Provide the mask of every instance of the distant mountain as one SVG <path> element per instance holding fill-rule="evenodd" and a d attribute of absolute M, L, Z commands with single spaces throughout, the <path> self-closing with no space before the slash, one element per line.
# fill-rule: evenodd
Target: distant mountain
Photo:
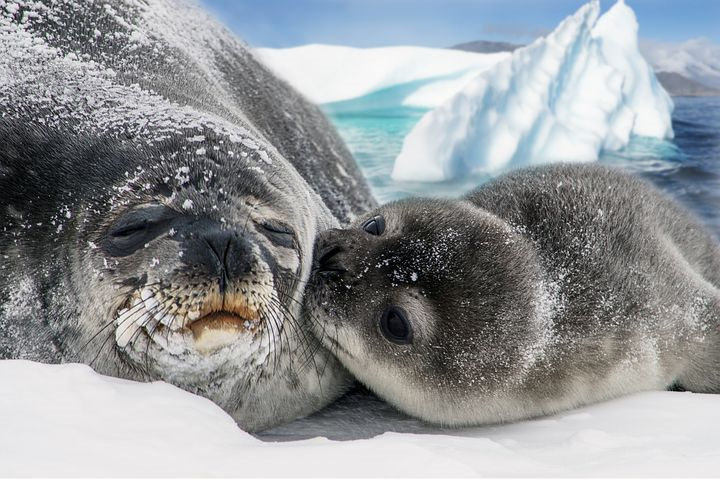
<path fill-rule="evenodd" d="M 709 86 L 676 72 L 666 71 L 659 71 L 658 65 L 652 65 L 656 70 L 656 76 L 659 82 L 671 96 L 720 96 L 720 90 Z M 522 47 L 525 45 L 502 42 L 497 42 L 481 40 L 463 43 L 450 47 L 451 49 L 467 51 L 477 53 L 486 53 L 511 52 L 518 48 Z"/>
<path fill-rule="evenodd" d="M 475 41 L 463 43 L 450 47 L 451 49 L 460 50 L 478 53 L 488 53 L 511 52 L 524 45 L 504 42 L 496 42 L 479 40 L 481 41 Z"/>
<path fill-rule="evenodd" d="M 675 72 L 665 72 L 661 71 L 655 73 L 658 80 L 667 92 L 672 96 L 720 96 L 720 90 L 710 87 Z"/>
<path fill-rule="evenodd" d="M 696 38 L 679 43 L 663 43 L 655 41 L 645 40 L 640 42 L 640 48 L 643 55 L 657 72 L 674 72 L 708 87 L 718 90 L 720 89 L 720 45 L 709 40 Z"/>

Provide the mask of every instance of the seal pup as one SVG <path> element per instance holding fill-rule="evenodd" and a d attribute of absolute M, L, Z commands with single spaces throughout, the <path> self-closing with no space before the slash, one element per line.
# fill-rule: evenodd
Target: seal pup
<path fill-rule="evenodd" d="M 638 391 L 675 387 L 697 392 L 720 391 L 720 247 L 717 241 L 689 212 L 646 183 L 606 167 L 582 165 L 561 165 L 527 169 L 504 175 L 458 200 L 411 199 L 381 206 L 346 229 L 328 230 L 318 238 L 315 270 L 306 299 L 316 335 L 362 383 L 403 412 L 443 426 L 461 426 L 506 422 L 544 415 Z"/>
<path fill-rule="evenodd" d="M 350 381 L 347 373 L 305 330 L 300 309 L 316 232 L 339 225 L 375 205 L 370 191 L 347 149 L 321 112 L 261 65 L 244 45 L 196 6 L 172 1 L 121 0 L 105 2 L 3 2 L 0 8 L 0 312 L 0 358 L 21 358 L 47 362 L 84 362 L 102 373 L 135 380 L 163 380 L 215 401 L 246 430 L 260 430 L 315 411 L 335 399 Z"/>

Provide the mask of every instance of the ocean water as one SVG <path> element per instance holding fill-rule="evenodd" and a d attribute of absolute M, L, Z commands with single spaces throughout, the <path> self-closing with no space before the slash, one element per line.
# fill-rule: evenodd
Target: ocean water
<path fill-rule="evenodd" d="M 644 177 L 684 204 L 720 236 L 720 97 L 676 97 L 673 118 L 675 137 L 671 142 L 641 137 L 633 138 L 624 151 L 604 153 L 598 161 L 605 164 L 618 166 Z M 411 196 L 456 197 L 493 178 L 487 175 L 470 176 L 459 180 L 434 183 L 396 182 L 390 177 L 395 157 L 400 153 L 403 139 L 425 112 L 425 109 L 385 107 L 381 104 L 373 104 L 364 109 L 358 105 L 327 105 L 326 111 L 358 162 L 379 201 L 384 202 Z"/>

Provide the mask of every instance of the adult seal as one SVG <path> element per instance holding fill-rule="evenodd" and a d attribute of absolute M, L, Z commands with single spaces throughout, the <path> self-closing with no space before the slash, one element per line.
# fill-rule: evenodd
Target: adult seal
<path fill-rule="evenodd" d="M 137 380 L 164 380 L 215 401 L 246 430 L 259 430 L 313 412 L 337 397 L 348 382 L 348 373 L 306 332 L 301 305 L 317 231 L 337 226 L 374 205 L 369 189 L 348 151 L 320 111 L 262 66 L 245 46 L 197 7 L 179 2 L 122 0 L 111 2 L 3 2 L 0 8 L 0 273 L 0 358 L 21 358 L 49 362 L 85 362 L 105 374 Z"/>
<path fill-rule="evenodd" d="M 332 230 L 319 237 L 316 270 L 307 300 L 315 334 L 361 382 L 404 412 L 433 423 L 456 426 L 505 422 L 552 413 L 638 391 L 675 387 L 698 392 L 720 392 L 720 247 L 717 241 L 690 213 L 644 182 L 606 167 L 561 165 L 523 170 L 503 176 L 458 200 L 407 200 L 379 207 L 345 230 Z"/>

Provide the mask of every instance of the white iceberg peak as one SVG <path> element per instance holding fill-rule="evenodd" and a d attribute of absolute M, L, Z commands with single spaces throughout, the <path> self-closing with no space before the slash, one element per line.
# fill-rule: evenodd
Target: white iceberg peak
<path fill-rule="evenodd" d="M 652 68 L 640 54 L 638 42 L 638 22 L 632 9 L 622 0 L 618 0 L 597 22 L 593 30 L 593 37 L 600 41 L 602 52 L 608 64 L 621 73 L 624 79 L 623 92 L 627 105 L 636 115 L 632 133 L 636 135 L 663 138 L 672 138 L 671 115 L 673 108 L 672 101 L 656 79 Z"/>
<path fill-rule="evenodd" d="M 485 71 L 446 102 L 426 114 L 405 139 L 402 150 L 395 163 L 392 176 L 396 180 L 439 181 L 481 171 L 492 172 L 513 166 L 560 161 L 594 161 L 603 149 L 616 150 L 626 145 L 631 135 L 669 138 L 673 136 L 670 118 L 672 102 L 655 78 L 651 68 L 639 53 L 637 38 L 638 25 L 633 11 L 620 0 L 599 19 L 599 1 L 593 0 L 566 19 L 548 36 L 514 52 L 510 58 Z"/>

